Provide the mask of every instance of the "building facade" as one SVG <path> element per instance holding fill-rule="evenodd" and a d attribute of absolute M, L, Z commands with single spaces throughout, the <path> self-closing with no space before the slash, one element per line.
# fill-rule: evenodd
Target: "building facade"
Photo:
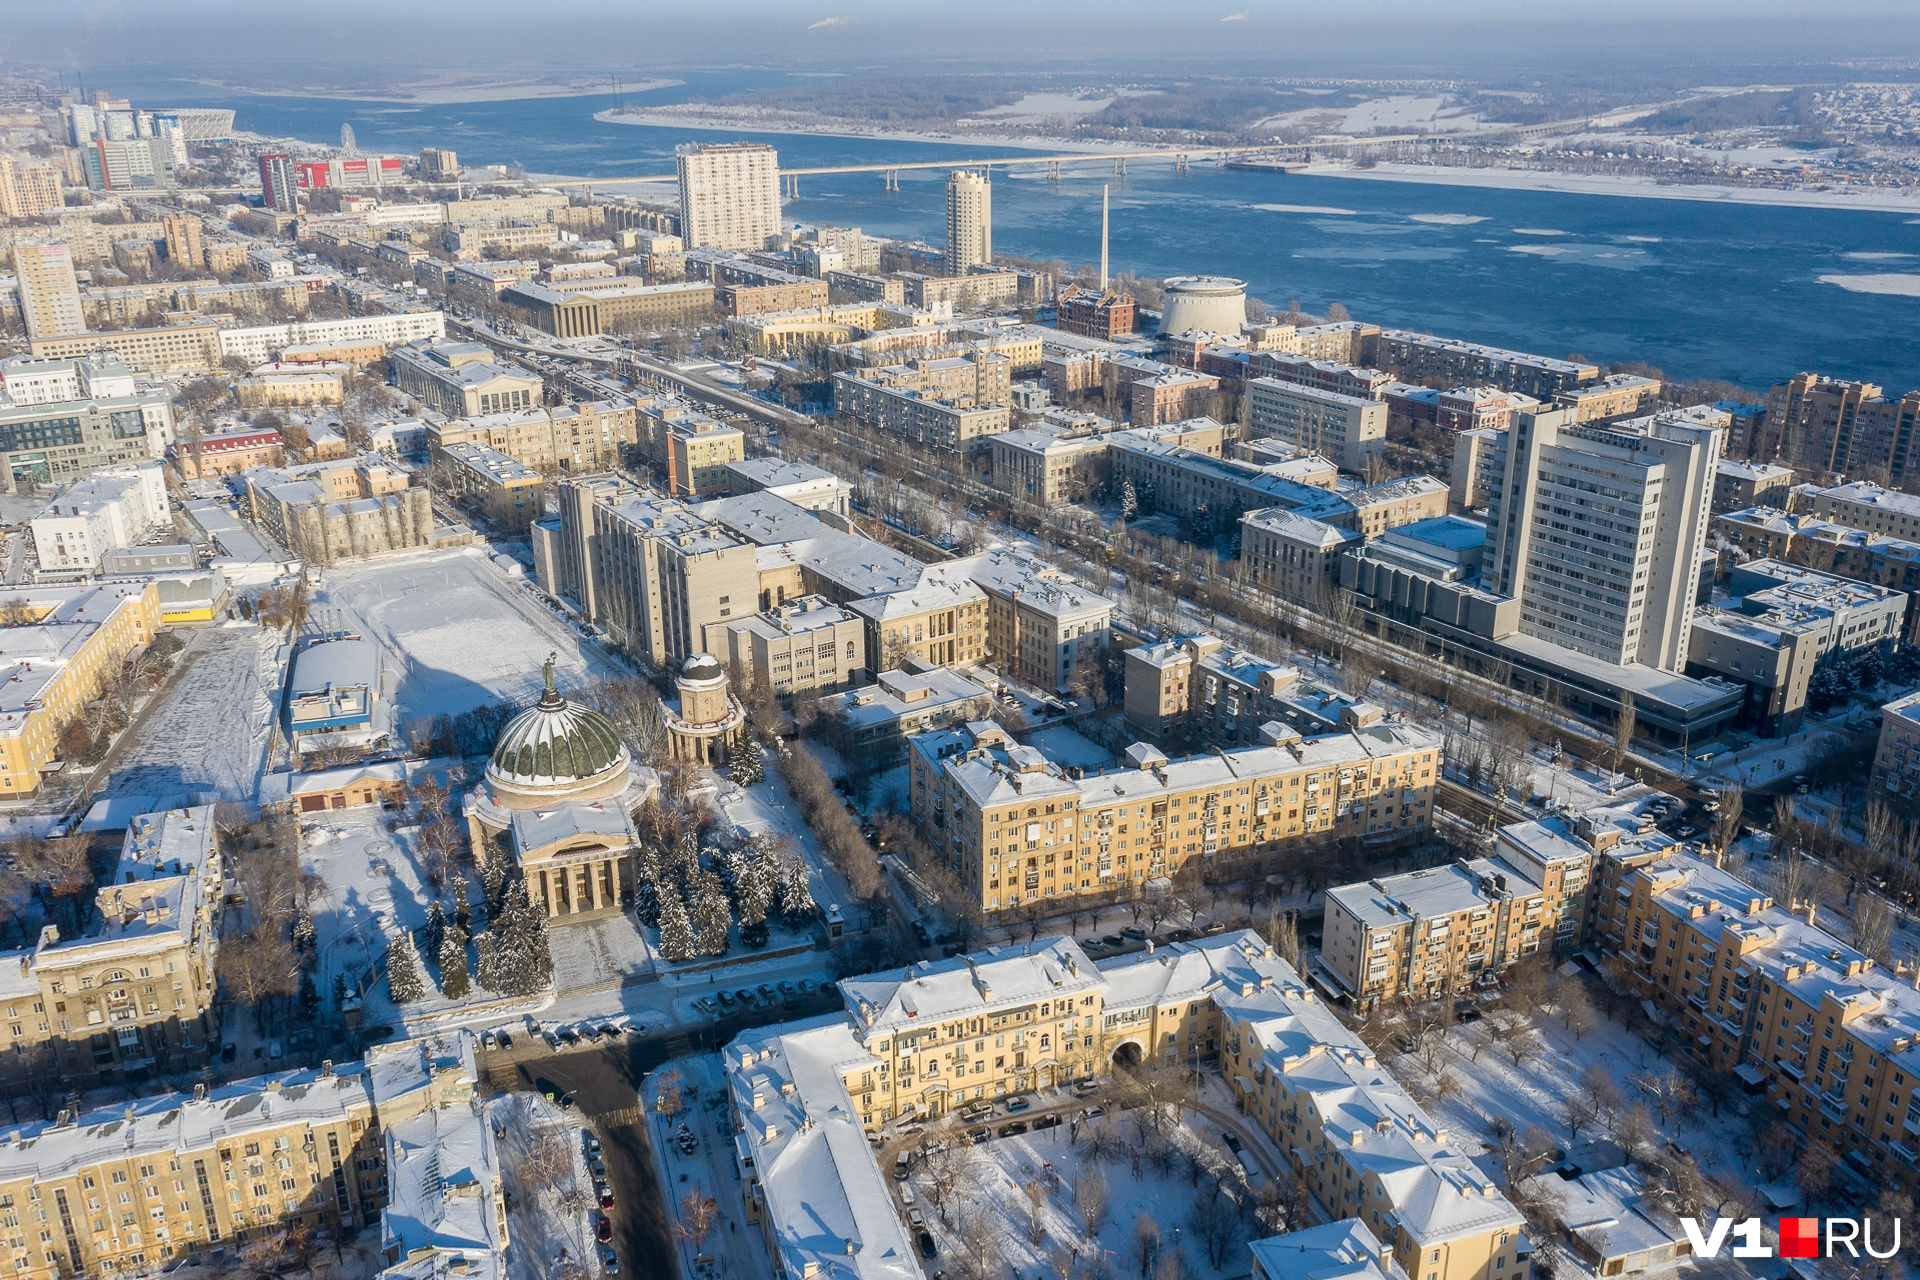
<path fill-rule="evenodd" d="M 755 143 L 735 143 L 682 148 L 675 154 L 680 206 L 680 234 L 687 248 L 708 247 L 758 252 L 781 229 L 778 157 L 773 147 Z"/>

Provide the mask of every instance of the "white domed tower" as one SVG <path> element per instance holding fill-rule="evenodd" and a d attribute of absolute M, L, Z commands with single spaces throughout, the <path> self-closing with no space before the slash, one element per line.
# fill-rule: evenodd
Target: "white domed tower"
<path fill-rule="evenodd" d="M 722 762 L 733 739 L 744 722 L 744 708 L 731 694 L 729 676 L 719 661 L 708 653 L 695 653 L 686 660 L 676 678 L 677 699 L 662 706 L 675 759 L 713 766 Z"/>

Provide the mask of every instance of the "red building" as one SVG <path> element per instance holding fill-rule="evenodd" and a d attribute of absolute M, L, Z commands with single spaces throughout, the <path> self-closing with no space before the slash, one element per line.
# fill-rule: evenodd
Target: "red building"
<path fill-rule="evenodd" d="M 320 161 L 302 162 L 297 165 L 300 186 L 310 190 L 326 188 L 339 189 L 376 188 L 400 180 L 403 175 L 403 160 L 398 157 L 348 157 Z"/>
<path fill-rule="evenodd" d="M 1057 305 L 1057 327 L 1063 332 L 1105 340 L 1136 332 L 1136 305 L 1133 297 L 1110 290 L 1097 291 L 1071 287 L 1060 295 Z"/>

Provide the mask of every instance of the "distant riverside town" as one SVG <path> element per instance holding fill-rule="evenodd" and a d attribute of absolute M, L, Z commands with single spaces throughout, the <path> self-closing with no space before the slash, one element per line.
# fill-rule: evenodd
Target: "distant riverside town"
<path fill-rule="evenodd" d="M 18 1276 L 741 1277 L 757 1280 L 1563 1280 L 1703 1271 L 1685 1220 L 1758 1219 L 1757 1245 L 1800 1218 L 1860 1219 L 1867 1255 L 1794 1264 L 1803 1280 L 1897 1276 L 1920 1175 L 1920 392 L 1795 369 L 1752 389 L 1266 305 L 1208 266 L 1152 280 L 1090 266 L 1012 257 L 994 241 L 992 174 L 950 173 L 943 246 L 788 222 L 776 149 L 750 141 L 680 148 L 677 205 L 542 186 L 429 146 L 407 157 L 236 136 L 232 114 L 42 87 L 0 107 L 0 342 L 0 689 L 0 1058 L 11 1124 L 0 1136 L 0 1250 Z M 1743 1253 L 1715 1275 L 1778 1276 Z"/>

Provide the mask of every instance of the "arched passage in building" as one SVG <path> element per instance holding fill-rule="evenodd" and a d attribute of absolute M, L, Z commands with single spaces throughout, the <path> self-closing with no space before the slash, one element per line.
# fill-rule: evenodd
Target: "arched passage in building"
<path fill-rule="evenodd" d="M 1143 1048 L 1139 1042 L 1129 1039 L 1122 1042 L 1115 1046 L 1111 1055 L 1112 1065 L 1117 1069 L 1132 1071 L 1138 1069 L 1142 1062 Z"/>

